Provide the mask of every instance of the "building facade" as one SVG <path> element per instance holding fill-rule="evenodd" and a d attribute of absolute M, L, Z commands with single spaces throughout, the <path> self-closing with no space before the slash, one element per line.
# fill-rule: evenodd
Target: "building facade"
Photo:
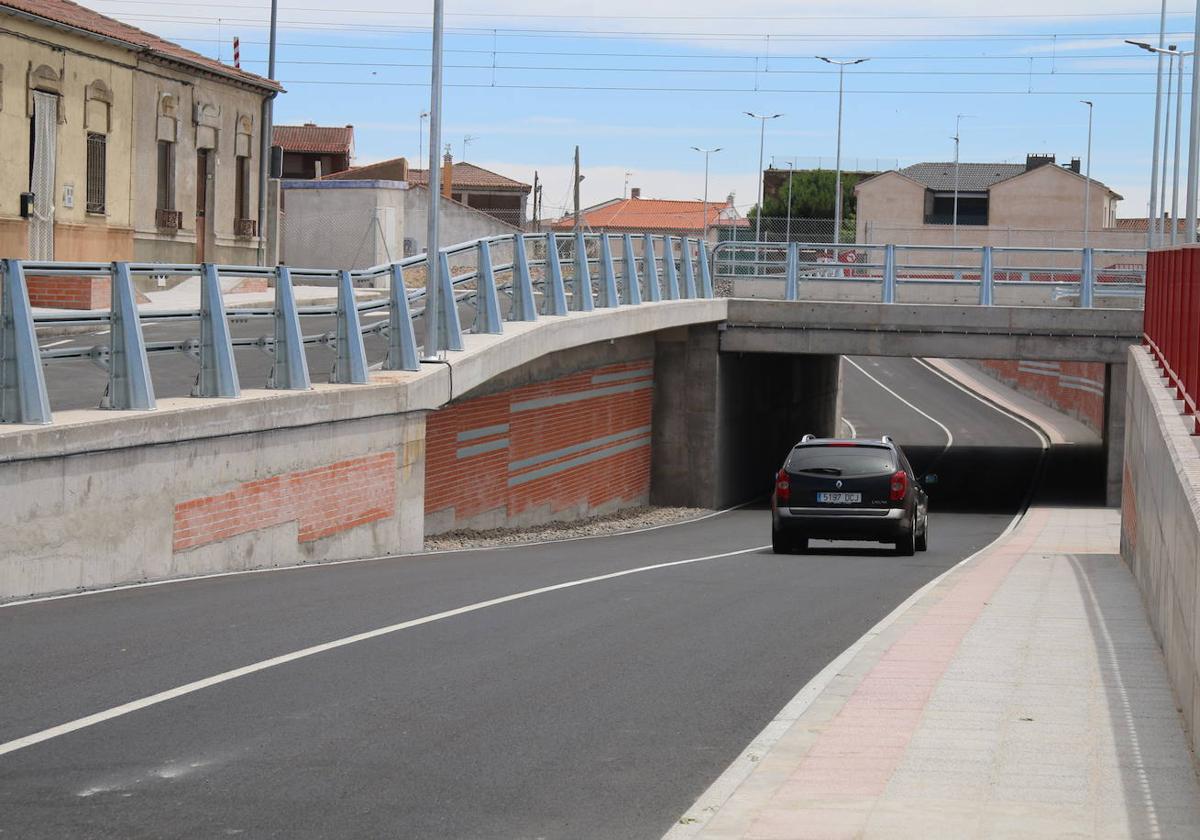
<path fill-rule="evenodd" d="M 1078 158 L 1066 165 L 1056 164 L 1053 155 L 1029 155 L 1025 164 L 987 163 L 961 163 L 956 167 L 953 162 L 921 163 L 880 174 L 857 184 L 857 242 L 879 244 L 1039 247 L 1079 247 L 1083 245 L 1084 213 L 1087 209 L 1088 243 L 1094 247 L 1139 248 L 1136 238 L 1118 228 L 1116 214 L 1121 196 L 1098 180 L 1090 181 L 1090 200 L 1086 200 L 1089 182 L 1081 173 Z"/>
<path fill-rule="evenodd" d="M 263 101 L 281 90 L 277 84 L 220 63 L 65 0 L 0 0 L 0 257 L 29 259 L 255 263 L 259 254 L 259 181 Z"/>
<path fill-rule="evenodd" d="M 680 200 L 646 199 L 641 197 L 640 189 L 634 187 L 629 198 L 613 199 L 581 210 L 580 223 L 585 230 L 601 232 L 643 234 L 647 233 L 699 238 L 707 234 L 709 243 L 715 244 L 718 240 L 718 230 L 748 227 L 748 222 L 737 213 L 731 194 L 724 202 L 718 201 L 709 202 Z M 574 215 L 567 215 L 553 222 L 550 226 L 554 231 L 572 231 L 575 227 Z"/>
<path fill-rule="evenodd" d="M 354 129 L 352 125 L 341 127 L 318 126 L 312 122 L 297 126 L 287 125 L 277 125 L 273 127 L 272 145 L 279 147 L 282 154 L 282 179 L 315 179 L 329 174 L 346 170 L 351 167 L 354 153 Z"/>

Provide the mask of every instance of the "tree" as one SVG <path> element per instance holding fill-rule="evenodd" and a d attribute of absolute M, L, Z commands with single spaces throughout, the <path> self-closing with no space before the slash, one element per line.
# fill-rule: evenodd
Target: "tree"
<path fill-rule="evenodd" d="M 795 219 L 815 218 L 830 219 L 835 217 L 836 172 L 830 170 L 803 170 L 791 174 L 791 216 Z M 784 218 L 788 216 L 788 180 L 785 178 L 774 194 L 766 197 L 763 203 L 763 218 Z M 860 179 L 859 174 L 842 172 L 843 219 L 853 218 L 856 210 L 854 186 Z M 752 222 L 756 219 L 759 210 L 755 206 L 748 215 Z"/>

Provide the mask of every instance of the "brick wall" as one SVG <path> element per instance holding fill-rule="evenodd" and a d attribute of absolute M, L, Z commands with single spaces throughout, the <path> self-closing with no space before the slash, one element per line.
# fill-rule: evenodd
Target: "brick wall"
<path fill-rule="evenodd" d="M 71 309 L 83 309 L 108 308 L 111 299 L 110 282 L 109 278 L 75 277 L 49 277 L 27 276 L 27 285 L 31 306 Z"/>
<path fill-rule="evenodd" d="M 1101 363 L 982 360 L 974 363 L 986 372 L 1014 388 L 1079 420 L 1098 433 L 1103 434 L 1104 414 L 1105 366 Z"/>
<path fill-rule="evenodd" d="M 500 393 L 468 399 L 428 415 L 426 423 L 426 534 L 466 527 L 476 528 L 531 524 L 556 519 L 579 517 L 647 502 L 650 488 L 650 433 L 653 397 L 653 359 L 646 358 L 593 368 L 544 382 L 520 386 Z"/>

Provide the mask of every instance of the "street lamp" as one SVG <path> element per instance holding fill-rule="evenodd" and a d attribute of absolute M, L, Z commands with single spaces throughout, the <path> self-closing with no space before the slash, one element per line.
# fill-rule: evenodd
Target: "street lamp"
<path fill-rule="evenodd" d="M 791 242 L 792 201 L 793 189 L 794 168 L 795 158 L 789 159 L 789 170 L 787 200 L 786 223 L 786 241 Z"/>
<path fill-rule="evenodd" d="M 1166 0 L 1163 0 L 1161 9 L 1158 48 L 1144 42 L 1125 40 L 1130 44 L 1158 55 L 1154 121 L 1150 192 L 1150 203 L 1147 230 L 1147 249 L 1153 248 L 1154 238 L 1158 223 L 1157 219 L 1158 213 L 1157 209 L 1159 200 L 1158 179 L 1160 133 L 1162 100 L 1163 62 L 1162 56 L 1165 39 L 1166 11 Z"/>
<path fill-rule="evenodd" d="M 1090 201 L 1091 183 L 1090 176 L 1093 120 L 1094 102 L 1086 100 L 1080 100 L 1081 104 L 1085 104 L 1088 108 L 1088 135 L 1084 213 L 1083 228 L 1083 246 L 1086 250 L 1089 245 L 1090 213 Z"/>
<path fill-rule="evenodd" d="M 756 218 L 756 225 L 755 242 L 761 241 L 761 223 L 763 211 L 763 156 L 765 136 L 765 125 L 767 121 L 781 117 L 783 113 L 778 113 L 770 115 L 761 115 L 750 112 L 743 112 L 748 116 L 760 120 L 760 151 L 757 175 L 759 186 L 759 197 Z"/>
<path fill-rule="evenodd" d="M 840 243 L 840 235 L 842 212 L 841 159 L 841 145 L 843 98 L 844 92 L 844 67 L 864 63 L 870 59 L 863 58 L 843 61 L 838 61 L 822 56 L 815 57 L 826 63 L 838 66 L 839 80 L 837 130 L 836 170 L 835 183 L 835 218 L 834 241 L 835 246 Z"/>
<path fill-rule="evenodd" d="M 704 241 L 707 241 L 708 223 L 708 185 L 709 163 L 709 155 L 721 151 L 722 147 L 716 147 L 709 149 L 692 146 L 691 149 L 704 154 L 705 164 L 705 172 L 703 202 L 703 215 L 702 234 Z"/>
<path fill-rule="evenodd" d="M 1166 48 L 1158 48 L 1144 42 L 1126 40 L 1127 43 L 1158 55 L 1160 63 L 1164 54 L 1168 59 L 1165 126 L 1162 143 L 1161 190 L 1156 189 L 1159 147 L 1158 136 L 1158 124 L 1161 114 L 1161 88 L 1156 95 L 1156 106 L 1155 145 L 1153 159 L 1156 168 L 1152 174 L 1150 218 L 1148 222 L 1148 232 L 1147 247 L 1152 249 L 1166 202 L 1167 155 L 1170 145 L 1170 130 L 1171 110 L 1170 95 L 1175 58 L 1179 59 L 1178 77 L 1179 87 L 1177 93 L 1175 114 L 1176 124 L 1172 206 L 1171 217 L 1173 245 L 1177 238 L 1178 181 L 1182 111 L 1183 58 L 1195 55 L 1195 51 L 1179 52 L 1174 44 Z M 1189 243 L 1194 235 L 1195 193 L 1195 167 L 1190 165 L 1189 172 L 1187 211 L 1189 215 Z M 1165 244 L 1166 234 L 1164 229 L 1158 237 L 1158 244 Z M 1189 158 L 1194 150 L 1189 147 Z M 1195 142 L 1194 130 L 1191 142 Z M 1195 61 L 1192 68 L 1195 74 Z"/>
<path fill-rule="evenodd" d="M 419 115 L 419 134 L 418 157 L 418 169 L 424 169 L 424 124 L 430 115 L 428 111 L 422 111 Z"/>

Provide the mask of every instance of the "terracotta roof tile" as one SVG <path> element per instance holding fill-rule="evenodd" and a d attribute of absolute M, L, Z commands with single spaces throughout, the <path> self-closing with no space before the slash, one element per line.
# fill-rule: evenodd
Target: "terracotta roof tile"
<path fill-rule="evenodd" d="M 284 151 L 299 152 L 349 154 L 353 145 L 354 131 L 352 126 L 336 127 L 318 126 L 310 123 L 302 125 L 277 125 L 273 127 L 273 144 L 283 147 Z"/>
<path fill-rule="evenodd" d="M 452 187 L 487 189 L 500 189 L 529 192 L 531 186 L 475 165 L 463 162 L 457 162 L 452 164 Z M 408 172 L 408 181 L 414 184 L 428 184 L 428 170 L 411 168 Z"/>
<path fill-rule="evenodd" d="M 705 229 L 704 201 L 690 201 L 631 198 L 611 201 L 581 212 L 584 226 L 595 229 L 610 229 L 656 231 L 683 231 L 700 233 Z M 707 227 L 713 227 L 720 223 L 730 224 L 730 220 L 720 218 L 729 207 L 721 202 L 709 202 L 708 207 Z M 572 229 L 574 225 L 573 217 L 567 216 L 553 223 L 552 227 L 557 230 Z M 747 224 L 745 219 L 739 218 L 731 222 L 735 225 Z"/>
<path fill-rule="evenodd" d="M 120 42 L 147 52 L 159 58 L 185 63 L 219 75 L 271 90 L 282 90 L 281 86 L 276 82 L 224 64 L 145 31 L 129 25 L 67 0 L 0 0 L 0 13 L 11 10 L 40 18 Z"/>

